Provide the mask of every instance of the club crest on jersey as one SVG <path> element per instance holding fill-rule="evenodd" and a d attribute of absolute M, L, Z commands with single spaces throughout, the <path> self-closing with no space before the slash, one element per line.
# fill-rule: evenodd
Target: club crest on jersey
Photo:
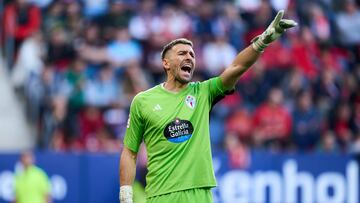
<path fill-rule="evenodd" d="M 187 95 L 185 101 L 186 104 L 189 108 L 194 109 L 196 104 L 196 100 L 194 96 L 190 95 Z"/>

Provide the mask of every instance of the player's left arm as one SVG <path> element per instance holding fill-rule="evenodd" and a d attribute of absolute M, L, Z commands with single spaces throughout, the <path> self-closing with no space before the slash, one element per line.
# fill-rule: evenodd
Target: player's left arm
<path fill-rule="evenodd" d="M 296 26 L 297 24 L 294 20 L 282 19 L 284 12 L 283 10 L 279 11 L 274 19 L 266 30 L 260 35 L 256 37 L 252 40 L 252 44 L 240 52 L 236 57 L 230 66 L 224 70 L 220 77 L 225 88 L 229 90 L 234 88 L 237 82 L 243 73 L 247 71 L 257 60 L 266 47 L 272 42 L 279 38 L 287 29 Z"/>

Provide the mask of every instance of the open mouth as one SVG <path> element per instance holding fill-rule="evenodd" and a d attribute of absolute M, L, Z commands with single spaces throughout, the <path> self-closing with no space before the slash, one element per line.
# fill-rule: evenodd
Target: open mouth
<path fill-rule="evenodd" d="M 187 73 L 191 73 L 192 68 L 191 64 L 184 64 L 181 68 L 181 70 L 187 72 Z"/>

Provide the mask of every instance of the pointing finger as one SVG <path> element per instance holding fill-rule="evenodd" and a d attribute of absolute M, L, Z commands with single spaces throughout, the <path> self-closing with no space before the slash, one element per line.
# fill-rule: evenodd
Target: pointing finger
<path fill-rule="evenodd" d="M 280 21 L 283 17 L 284 13 L 284 10 L 280 10 L 277 14 L 273 22 L 273 25 L 276 26 L 278 25 Z"/>

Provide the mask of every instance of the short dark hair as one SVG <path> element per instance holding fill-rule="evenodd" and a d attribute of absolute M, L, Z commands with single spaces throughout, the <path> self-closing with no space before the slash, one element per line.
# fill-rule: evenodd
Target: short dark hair
<path fill-rule="evenodd" d="M 191 45 L 189 46 L 193 47 L 193 43 L 189 40 L 185 38 L 180 38 L 173 40 L 164 46 L 162 51 L 161 53 L 161 57 L 162 61 L 164 59 L 167 52 L 173 47 L 178 44 L 182 44 Z"/>

